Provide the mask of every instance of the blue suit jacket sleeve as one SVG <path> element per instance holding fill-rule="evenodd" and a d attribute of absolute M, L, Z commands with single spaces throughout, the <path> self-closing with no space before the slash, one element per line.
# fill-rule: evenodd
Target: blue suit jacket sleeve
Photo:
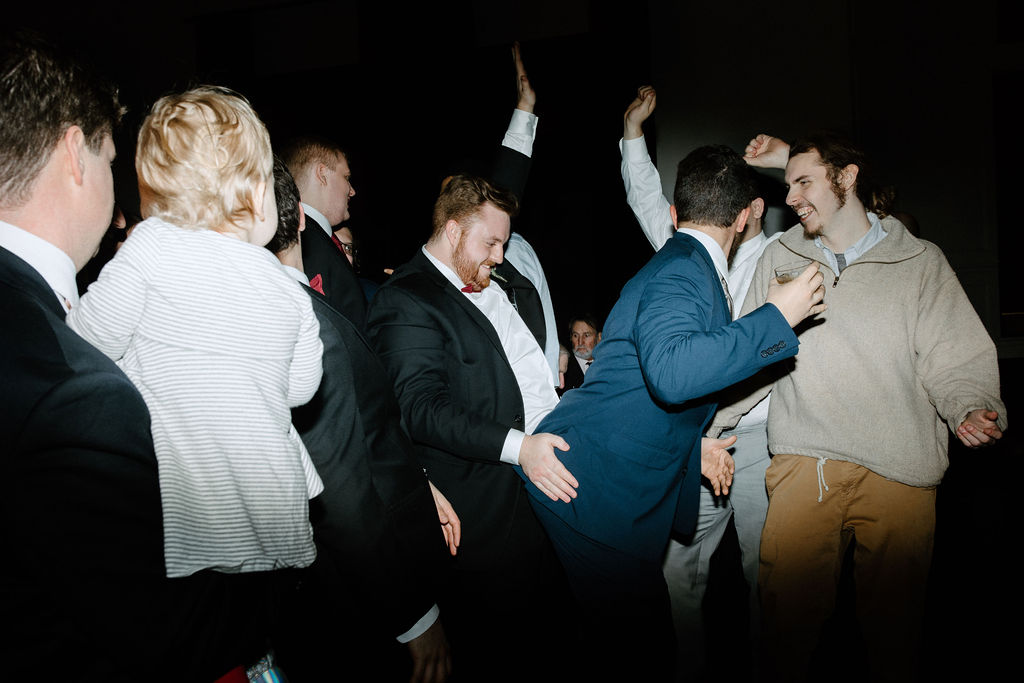
<path fill-rule="evenodd" d="M 653 395 L 664 404 L 676 405 L 720 390 L 746 378 L 768 363 L 795 354 L 799 341 L 775 305 L 767 304 L 739 320 L 716 328 L 709 316 L 714 309 L 712 297 L 722 297 L 721 292 L 708 288 L 707 275 L 689 262 L 679 260 L 648 281 L 639 304 L 633 334 L 644 379 Z"/>

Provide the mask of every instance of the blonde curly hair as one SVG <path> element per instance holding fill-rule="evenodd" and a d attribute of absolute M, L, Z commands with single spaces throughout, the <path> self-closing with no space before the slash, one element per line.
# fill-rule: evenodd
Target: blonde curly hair
<path fill-rule="evenodd" d="M 261 183 L 267 183 L 267 191 L 272 191 L 273 156 L 268 131 L 246 99 L 236 92 L 218 86 L 201 86 L 180 94 L 165 96 L 156 102 L 142 125 L 137 142 L 136 164 L 143 217 L 156 216 L 184 228 L 230 231 L 234 228 L 245 229 L 262 210 L 256 203 L 256 188 Z"/>

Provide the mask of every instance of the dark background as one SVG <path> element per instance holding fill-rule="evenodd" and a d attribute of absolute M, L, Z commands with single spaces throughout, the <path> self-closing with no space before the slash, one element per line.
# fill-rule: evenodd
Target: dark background
<path fill-rule="evenodd" d="M 561 329 L 574 311 L 606 315 L 626 281 L 652 254 L 624 200 L 617 147 L 623 111 L 641 84 L 654 83 L 659 93 L 657 113 L 647 125 L 647 141 L 670 193 L 675 163 L 697 145 L 721 141 L 740 150 L 755 133 L 768 132 L 789 139 L 819 126 L 844 129 L 862 142 L 884 180 L 898 188 L 898 208 L 918 218 L 922 236 L 942 247 L 999 348 L 1004 392 L 1011 421 L 1020 414 L 1024 347 L 1024 294 L 1014 264 L 1022 248 L 1020 213 L 1019 94 L 1024 81 L 1023 9 L 1014 1 L 980 0 L 949 10 L 916 3 L 874 0 L 823 2 L 601 2 L 594 0 L 455 0 L 404 7 L 385 2 L 119 1 L 67 6 L 44 2 L 5 10 L 5 21 L 39 28 L 61 43 L 84 52 L 119 85 L 130 115 L 117 137 L 119 158 L 115 165 L 118 199 L 128 208 L 138 207 L 132 156 L 135 133 L 148 106 L 162 94 L 204 83 L 224 84 L 248 95 L 276 141 L 300 131 L 326 134 L 348 150 L 355 190 L 351 224 L 362 247 L 363 275 L 381 280 L 383 268 L 405 262 L 429 235 L 429 214 L 443 174 L 470 159 L 486 160 L 500 142 L 516 100 L 510 46 L 518 39 L 538 98 L 539 129 L 523 212 L 513 225 L 536 247 L 546 271 Z M 1021 475 L 1021 441 L 1012 429 L 997 448 L 972 453 L 952 443 L 950 469 L 938 495 L 939 516 L 928 623 L 927 672 L 934 676 L 972 667 L 974 675 L 999 672 L 1011 646 L 1018 604 L 1010 513 Z M 728 678 L 741 606 L 734 572 L 722 571 L 709 593 L 722 678 Z M 857 632 L 841 626 L 824 651 L 822 674 L 850 681 L 859 675 Z M 770 232 L 794 223 L 788 208 L 769 211 Z M 728 546 L 719 559 L 731 568 Z"/>

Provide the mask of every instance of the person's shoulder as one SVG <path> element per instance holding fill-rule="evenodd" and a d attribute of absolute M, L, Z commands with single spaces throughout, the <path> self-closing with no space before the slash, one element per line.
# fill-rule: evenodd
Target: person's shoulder
<path fill-rule="evenodd" d="M 66 327 L 65 323 L 33 292 L 19 284 L 0 279 L 0 318 L 4 321 L 5 329 L 2 338 L 5 351 L 2 355 L 5 363 L 15 361 L 16 357 L 55 356 L 62 352 L 56 335 L 59 327 Z"/>

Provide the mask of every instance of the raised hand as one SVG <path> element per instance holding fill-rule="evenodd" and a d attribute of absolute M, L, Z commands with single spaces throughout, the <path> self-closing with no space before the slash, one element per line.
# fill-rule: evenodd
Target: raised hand
<path fill-rule="evenodd" d="M 536 101 L 536 94 L 529 81 L 522 59 L 520 46 L 518 42 L 515 42 L 512 49 L 514 64 L 516 72 L 516 81 L 518 97 L 517 102 L 517 108 L 530 113 L 534 112 Z"/>
<path fill-rule="evenodd" d="M 744 152 L 744 159 L 749 165 L 757 167 L 785 169 L 789 156 L 789 145 L 781 139 L 764 134 L 759 134 L 748 142 Z"/>
<path fill-rule="evenodd" d="M 643 136 L 642 125 L 652 114 L 656 106 L 656 90 L 651 86 L 643 86 L 638 89 L 637 98 L 628 106 L 624 114 L 624 139 L 634 139 Z"/>

